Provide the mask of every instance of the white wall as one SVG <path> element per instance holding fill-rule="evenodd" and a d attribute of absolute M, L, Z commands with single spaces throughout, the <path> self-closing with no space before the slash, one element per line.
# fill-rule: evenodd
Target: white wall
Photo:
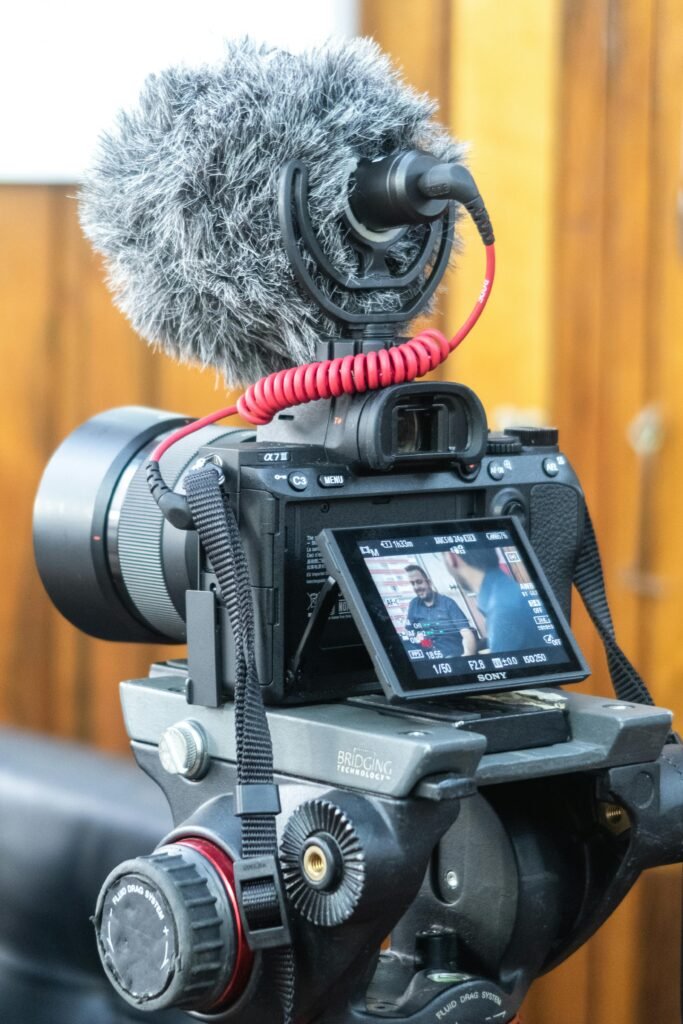
<path fill-rule="evenodd" d="M 357 0 L 166 0 L 26 0 L 6 6 L 0 20 L 0 182 L 75 182 L 87 166 L 98 134 L 111 123 L 117 109 L 133 103 L 147 74 L 175 63 L 196 64 L 219 60 L 224 38 L 247 36 L 292 50 L 301 50 L 334 37 L 349 37 L 357 31 Z"/>

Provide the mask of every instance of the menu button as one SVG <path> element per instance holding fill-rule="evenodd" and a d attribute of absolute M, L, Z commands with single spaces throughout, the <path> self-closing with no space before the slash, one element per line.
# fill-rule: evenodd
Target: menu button
<path fill-rule="evenodd" d="M 345 482 L 345 476 L 342 474 L 321 474 L 318 478 L 319 485 L 324 488 L 329 488 L 342 487 Z"/>

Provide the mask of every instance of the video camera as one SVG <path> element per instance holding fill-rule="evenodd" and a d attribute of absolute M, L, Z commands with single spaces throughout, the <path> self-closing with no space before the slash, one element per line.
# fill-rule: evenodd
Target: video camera
<path fill-rule="evenodd" d="M 399 528 L 421 530 L 427 492 L 431 519 L 451 535 L 464 520 L 509 517 L 528 527 L 532 550 L 523 557 L 541 561 L 538 585 L 545 603 L 537 632 L 541 649 L 543 628 L 555 629 L 550 619 L 556 595 L 563 617 L 569 616 L 573 568 L 581 538 L 584 508 L 579 482 L 558 447 L 556 430 L 525 428 L 489 436 L 482 406 L 470 390 L 457 384 L 408 384 L 350 401 L 346 410 L 324 408 L 317 430 L 308 418 L 305 431 L 312 441 L 302 444 L 288 416 L 256 441 L 248 431 L 211 427 L 176 444 L 161 461 L 168 482 L 182 490 L 185 476 L 198 461 L 221 467 L 224 493 L 239 515 L 256 615 L 257 663 L 264 699 L 270 704 L 299 704 L 346 698 L 377 690 L 377 667 L 362 634 L 367 617 L 360 595 L 349 609 L 353 561 L 349 564 L 342 596 L 316 603 L 335 556 L 330 546 L 339 530 L 357 530 L 359 539 L 381 523 L 393 537 Z M 42 576 L 55 605 L 80 629 L 105 639 L 188 644 L 193 700 L 215 707 L 234 691 L 237 665 L 228 611 L 214 599 L 218 581 L 194 532 L 175 529 L 151 498 L 146 482 L 146 460 L 159 437 L 185 421 L 180 417 L 134 408 L 103 413 L 67 438 L 45 473 L 36 511 L 36 549 Z M 565 681 L 539 670 L 539 661 L 522 677 L 525 683 Z M 435 696 L 469 692 L 462 677 L 451 687 L 442 675 Z M 414 543 L 404 540 L 402 566 L 407 565 Z M 377 533 L 374 542 L 381 547 L 390 541 Z M 63 495 L 64 479 L 70 479 L 70 496 Z M 48 512 L 60 503 L 59 520 Z M 330 424 L 339 436 L 329 443 Z M 387 639 L 370 650 L 384 649 Z"/>
<path fill-rule="evenodd" d="M 177 440 L 157 461 L 166 487 L 189 508 L 189 518 L 173 517 L 150 493 L 149 453 L 188 422 L 186 417 L 136 407 L 98 415 L 67 438 L 46 470 L 36 503 L 35 538 L 38 567 L 54 603 L 80 629 L 105 639 L 188 643 L 188 659 L 154 664 L 148 678 L 121 684 L 126 726 L 137 761 L 168 797 L 175 825 L 152 853 L 123 863 L 104 881 L 94 920 L 103 967 L 120 996 L 139 1009 L 183 1008 L 202 1020 L 248 1024 L 284 1018 L 323 1024 L 375 1024 L 379 1020 L 468 1024 L 513 1020 L 533 979 L 568 956 L 600 926 L 646 867 L 683 860 L 682 748 L 670 733 L 671 713 L 648 705 L 639 680 L 616 645 L 581 487 L 551 428 L 517 428 L 491 434 L 478 398 L 461 384 L 403 382 L 378 390 L 326 395 L 292 409 L 284 405 L 258 432 L 210 425 Z M 408 296 L 401 310 L 374 319 L 329 297 L 344 289 L 315 245 L 306 219 L 306 175 L 296 162 L 281 176 L 281 227 L 297 280 L 345 325 L 337 338 L 320 341 L 320 362 L 391 351 L 399 325 L 426 300 L 446 267 L 454 216 L 451 198 L 428 214 L 423 253 L 396 286 Z M 568 626 L 572 584 L 576 582 L 603 637 L 621 696 L 612 700 L 559 690 L 589 673 Z M 390 242 L 378 230 L 358 234 L 369 286 L 389 273 Z M 362 193 L 382 205 L 373 164 L 373 189 Z"/>

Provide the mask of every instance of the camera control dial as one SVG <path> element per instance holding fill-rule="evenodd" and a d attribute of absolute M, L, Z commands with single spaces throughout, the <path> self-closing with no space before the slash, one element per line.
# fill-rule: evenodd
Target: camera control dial
<path fill-rule="evenodd" d="M 113 986 L 129 1004 L 151 1010 L 173 1007 L 205 1012 L 223 1008 L 243 990 L 251 967 L 252 955 L 243 937 L 233 886 L 232 861 L 222 849 L 204 839 L 187 838 L 157 849 L 153 854 L 124 862 L 109 875 L 99 895 L 95 916 L 98 950 L 105 970 Z"/>
<path fill-rule="evenodd" d="M 520 440 L 507 434 L 490 432 L 488 436 L 486 452 L 490 455 L 498 455 L 517 454 L 521 453 L 522 447 Z"/>
<path fill-rule="evenodd" d="M 505 429 L 504 435 L 518 439 L 524 447 L 542 447 L 557 448 L 559 439 L 559 432 L 557 428 L 551 427 L 520 426 Z"/>

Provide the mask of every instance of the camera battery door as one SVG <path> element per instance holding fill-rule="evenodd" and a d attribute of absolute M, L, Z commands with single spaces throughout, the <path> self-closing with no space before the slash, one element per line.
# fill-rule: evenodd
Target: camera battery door
<path fill-rule="evenodd" d="M 590 672 L 521 525 L 512 517 L 501 517 L 440 522 L 323 530 L 317 540 L 328 571 L 337 582 L 369 654 L 386 697 L 390 700 L 414 701 L 530 687 L 553 686 L 583 680 Z"/>

